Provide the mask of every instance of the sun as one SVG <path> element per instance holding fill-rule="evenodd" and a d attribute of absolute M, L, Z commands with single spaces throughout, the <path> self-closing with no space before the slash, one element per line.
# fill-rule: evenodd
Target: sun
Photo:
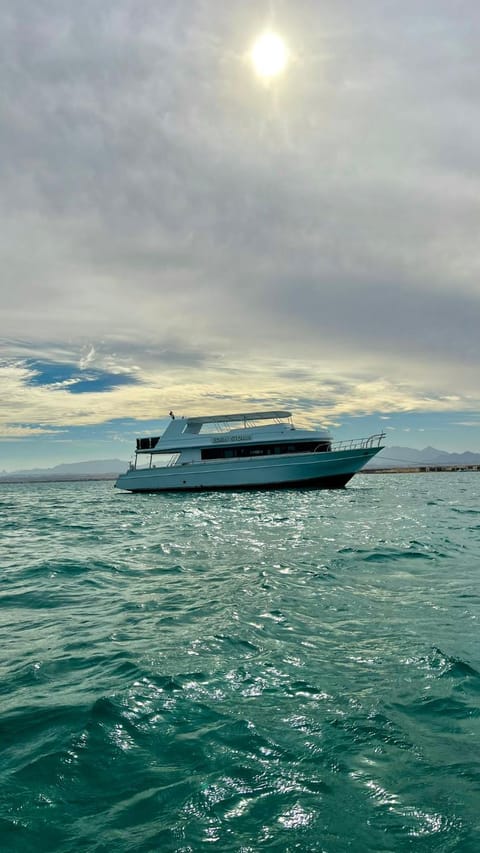
<path fill-rule="evenodd" d="M 254 43 L 250 53 L 250 58 L 257 75 L 265 80 L 269 80 L 283 73 L 288 63 L 289 55 L 287 47 L 283 39 L 277 34 L 273 32 L 264 32 Z"/>

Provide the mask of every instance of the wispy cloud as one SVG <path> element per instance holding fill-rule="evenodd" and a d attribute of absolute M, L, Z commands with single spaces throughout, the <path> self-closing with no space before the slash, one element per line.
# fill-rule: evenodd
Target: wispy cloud
<path fill-rule="evenodd" d="M 240 406 L 250 409 L 282 405 L 295 410 L 299 423 L 323 423 L 334 426 L 344 417 L 360 417 L 382 412 L 450 412 L 458 410 L 458 402 L 432 393 L 425 395 L 413 386 L 402 385 L 371 376 L 342 377 L 332 378 L 329 374 L 305 363 L 297 363 L 289 379 L 277 369 L 277 363 L 260 358 L 253 364 L 234 364 L 216 356 L 203 356 L 201 373 L 183 361 L 180 353 L 177 364 L 171 356 L 165 365 L 149 365 L 142 370 L 142 382 L 136 381 L 136 375 L 88 370 L 87 378 L 82 380 L 75 363 L 22 361 L 0 365 L 0 378 L 5 395 L 0 405 L 0 436 L 25 435 L 29 421 L 42 425 L 35 430 L 100 424 L 110 421 L 113 415 L 123 419 L 132 414 L 142 420 L 163 418 L 172 406 L 178 411 L 186 414 L 235 410 Z M 468 401 L 462 400 L 464 412 L 469 410 Z"/>

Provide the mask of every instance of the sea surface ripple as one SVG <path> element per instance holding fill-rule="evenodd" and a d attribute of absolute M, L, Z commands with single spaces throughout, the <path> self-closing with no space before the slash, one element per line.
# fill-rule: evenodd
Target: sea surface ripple
<path fill-rule="evenodd" d="M 346 490 L 144 495 L 118 494 L 109 482 L 0 485 L 0 846 L 2 851 L 123 853 L 127 851 L 267 851 L 477 853 L 480 848 L 480 474 L 358 475 Z"/>

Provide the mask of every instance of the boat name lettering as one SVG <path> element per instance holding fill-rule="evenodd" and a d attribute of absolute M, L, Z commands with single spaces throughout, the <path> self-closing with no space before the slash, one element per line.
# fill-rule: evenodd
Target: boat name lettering
<path fill-rule="evenodd" d="M 219 443 L 221 442 L 226 443 L 238 441 L 246 441 L 251 440 L 252 436 L 250 435 L 238 435 L 236 436 L 228 436 L 214 437 L 213 440 L 214 443 Z"/>

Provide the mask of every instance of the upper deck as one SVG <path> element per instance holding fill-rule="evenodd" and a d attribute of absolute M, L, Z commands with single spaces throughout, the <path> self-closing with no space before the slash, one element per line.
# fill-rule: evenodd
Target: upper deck
<path fill-rule="evenodd" d="M 186 449 L 206 447 L 220 443 L 231 443 L 237 445 L 241 443 L 261 442 L 291 440 L 291 431 L 296 430 L 296 439 L 323 439 L 330 438 L 325 430 L 297 430 L 291 420 L 292 415 L 290 411 L 282 410 L 267 410 L 269 411 L 176 418 L 171 412 L 171 420 L 163 434 L 159 436 L 137 439 L 137 453 L 177 453 Z M 216 425 L 216 429 L 201 431 L 205 425 Z"/>

